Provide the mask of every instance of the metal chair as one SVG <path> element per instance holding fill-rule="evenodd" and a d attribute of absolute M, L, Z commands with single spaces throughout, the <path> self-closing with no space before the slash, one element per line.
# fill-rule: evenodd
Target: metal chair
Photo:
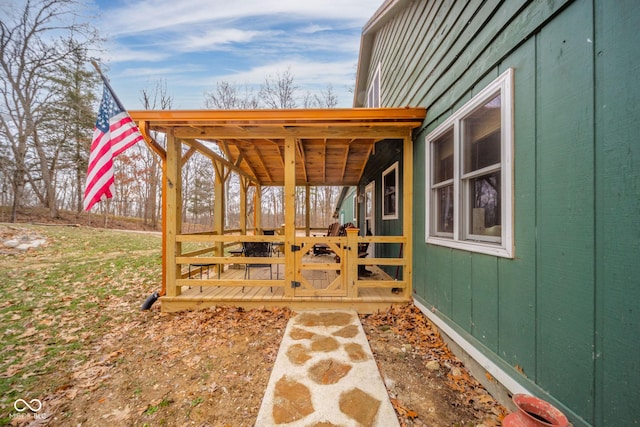
<path fill-rule="evenodd" d="M 272 253 L 271 244 L 268 242 L 243 242 L 243 251 L 245 257 L 271 257 Z M 269 268 L 270 272 L 270 279 L 272 279 L 272 263 L 265 264 L 261 263 L 249 263 L 245 265 L 245 269 L 244 280 L 250 280 L 250 272 L 251 268 Z M 244 287 L 242 289 L 244 292 Z"/>

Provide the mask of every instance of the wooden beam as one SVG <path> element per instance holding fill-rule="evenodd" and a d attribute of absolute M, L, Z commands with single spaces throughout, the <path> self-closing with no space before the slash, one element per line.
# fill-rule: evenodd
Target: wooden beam
<path fill-rule="evenodd" d="M 191 147 L 194 147 L 204 155 L 212 160 L 216 160 L 222 164 L 226 167 L 232 170 L 240 175 L 245 177 L 256 183 L 258 183 L 257 177 L 253 177 L 240 168 L 235 165 L 231 162 L 226 159 L 215 153 L 199 141 L 191 140 L 186 140 L 185 143 Z"/>
<path fill-rule="evenodd" d="M 162 240 L 161 244 L 162 256 L 162 287 L 159 296 L 165 296 L 167 293 L 167 220 L 167 192 L 168 188 L 167 167 L 166 151 L 165 156 L 162 160 L 161 164 L 162 174 L 162 191 L 161 204 L 162 226 Z"/>
<path fill-rule="evenodd" d="M 308 238 L 310 235 L 310 209 L 311 211 L 310 204 L 310 187 L 307 183 L 307 185 L 305 185 L 305 234 Z"/>
<path fill-rule="evenodd" d="M 341 175 L 341 180 L 344 180 L 346 172 L 346 170 L 349 158 L 350 146 L 351 145 L 347 145 L 345 150 L 346 150 L 343 160 L 342 170 Z"/>
<path fill-rule="evenodd" d="M 308 180 L 308 177 L 306 164 L 306 160 L 304 150 L 302 143 L 302 140 L 297 139 L 299 140 L 296 140 L 296 147 L 299 157 L 300 157 L 303 171 L 303 177 L 305 182 L 309 181 Z"/>
<path fill-rule="evenodd" d="M 138 122 L 138 127 L 145 141 L 150 148 L 157 154 L 158 154 L 161 159 L 166 160 L 166 152 L 164 148 L 153 138 L 151 136 L 148 131 L 148 122 L 144 121 Z"/>
<path fill-rule="evenodd" d="M 166 268 L 167 296 L 172 297 L 180 295 L 181 291 L 180 287 L 176 286 L 176 280 L 180 278 L 180 272 L 177 268 L 176 259 L 177 255 L 181 252 L 181 243 L 176 240 L 178 235 L 181 231 L 181 153 L 181 143 L 171 132 L 167 136 L 167 151 L 166 196 L 166 236 L 167 242 L 165 252 Z"/>
<path fill-rule="evenodd" d="M 244 122 L 285 126 L 291 123 L 304 124 L 326 125 L 332 123 L 367 122 L 378 122 L 393 121 L 397 122 L 412 121 L 422 121 L 427 113 L 424 107 L 401 107 L 399 108 L 343 108 L 321 109 L 284 109 L 270 110 L 266 109 L 254 110 L 128 110 L 134 121 L 160 121 L 169 123 L 178 121 L 187 122 L 195 126 L 204 123 L 217 122 L 239 127 Z"/>
<path fill-rule="evenodd" d="M 240 225 L 241 235 L 246 235 L 247 227 L 246 225 L 247 221 L 247 200 L 248 180 L 241 176 L 240 179 Z"/>
<path fill-rule="evenodd" d="M 285 296 L 294 297 L 294 288 L 286 285 L 295 282 L 295 265 L 294 261 L 296 253 L 292 251 L 292 247 L 295 243 L 295 205 L 296 173 L 296 143 L 295 138 L 290 137 L 285 139 L 285 185 L 284 189 L 285 195 L 285 240 L 284 244 L 285 264 L 285 276 L 284 274 L 285 285 L 284 290 Z"/>
<path fill-rule="evenodd" d="M 252 147 L 254 148 L 256 154 L 256 158 L 258 162 L 267 176 L 269 183 L 273 183 L 273 179 L 270 173 L 269 174 L 269 169 L 266 165 L 262 156 L 262 155 L 256 146 Z"/>
<path fill-rule="evenodd" d="M 182 156 L 181 160 L 181 164 L 183 165 L 189 160 L 191 156 L 197 152 L 197 149 L 194 147 L 189 147 L 188 151 Z"/>
<path fill-rule="evenodd" d="M 215 161 L 211 161 L 217 166 L 214 166 L 216 171 L 214 185 L 214 231 L 219 235 L 224 235 L 225 211 L 225 171 L 225 166 Z M 214 255 L 221 257 L 224 256 L 224 246 L 223 242 L 217 242 L 215 245 Z M 216 267 L 219 274 L 223 268 L 223 267 L 220 263 Z"/>
<path fill-rule="evenodd" d="M 374 144 L 370 146 L 368 151 L 366 155 L 366 159 L 362 164 L 360 172 L 358 174 L 358 183 L 362 177 L 363 174 L 367 163 L 372 151 L 374 150 L 375 146 L 375 144 Z"/>
<path fill-rule="evenodd" d="M 324 138 L 322 154 L 323 164 L 321 165 L 323 174 L 322 177 L 322 182 L 326 181 L 326 175 L 327 169 L 326 171 L 327 163 L 326 159 L 327 145 L 327 140 L 325 139 Z"/>
<path fill-rule="evenodd" d="M 258 139 L 262 140 L 277 139 L 283 139 L 287 137 L 292 137 L 304 139 L 314 139 L 323 138 L 336 139 L 369 138 L 378 140 L 385 139 L 401 139 L 411 127 L 407 126 L 356 126 L 324 128 L 292 128 L 288 129 L 264 127 L 254 127 L 242 129 L 208 126 L 199 130 L 177 125 L 173 126 L 176 136 L 182 139 L 209 139 L 242 140 L 248 141 Z"/>
<path fill-rule="evenodd" d="M 262 228 L 262 211 L 261 213 L 262 205 L 262 188 L 260 185 L 256 185 L 255 189 L 254 198 L 254 234 Z"/>

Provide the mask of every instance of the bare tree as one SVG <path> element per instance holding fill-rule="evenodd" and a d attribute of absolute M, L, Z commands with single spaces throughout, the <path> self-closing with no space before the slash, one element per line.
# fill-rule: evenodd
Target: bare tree
<path fill-rule="evenodd" d="M 222 110 L 255 109 L 259 108 L 259 102 L 258 97 L 254 94 L 252 89 L 247 85 L 241 88 L 226 81 L 218 81 L 214 91 L 205 93 L 205 108 Z"/>
<path fill-rule="evenodd" d="M 146 197 L 143 217 L 146 224 L 149 219 L 153 228 L 157 228 L 158 218 L 158 200 L 161 180 L 159 162 L 157 156 L 149 150 L 144 150 L 145 152 L 141 157 L 143 163 L 145 164 L 148 178 L 146 191 Z M 168 110 L 172 108 L 173 102 L 173 98 L 168 94 L 166 82 L 158 81 L 152 91 L 145 89 L 142 90 L 142 99 L 143 107 L 148 110 L 156 110 L 154 109 Z M 159 139 L 164 138 L 164 135 L 158 135 L 154 134 L 153 137 L 160 143 Z"/>
<path fill-rule="evenodd" d="M 289 67 L 284 73 L 277 72 L 275 77 L 273 76 L 267 76 L 264 83 L 261 87 L 259 95 L 260 99 L 268 108 L 275 109 L 287 109 L 296 108 L 295 94 L 298 89 L 294 82 L 294 76 Z"/>
<path fill-rule="evenodd" d="M 306 92 L 304 96 L 303 101 L 304 108 L 335 108 L 338 104 L 338 98 L 333 89 L 333 85 L 328 84 L 325 90 L 321 90 L 320 94 L 314 94 L 309 91 Z"/>
<path fill-rule="evenodd" d="M 74 50 L 94 43 L 98 39 L 95 31 L 85 25 L 74 23 L 76 3 L 71 0 L 27 0 L 21 10 L 5 20 L 0 21 L 0 47 L 2 54 L 0 61 L 0 138 L 5 140 L 9 148 L 5 153 L 12 157 L 0 165 L 9 169 L 3 171 L 10 180 L 13 194 L 11 221 L 16 221 L 17 210 L 23 201 L 25 187 L 28 180 L 33 188 L 36 184 L 35 178 L 29 175 L 29 161 L 39 163 L 40 177 L 44 184 L 44 196 L 37 194 L 51 210 L 51 215 L 56 215 L 54 182 L 48 162 L 51 154 L 46 152 L 44 136 L 40 134 L 46 127 L 49 108 L 55 101 L 52 90 L 52 76 L 57 75 L 57 64 L 65 60 Z M 56 37 L 63 33 L 67 39 L 74 39 L 76 43 L 69 43 Z"/>

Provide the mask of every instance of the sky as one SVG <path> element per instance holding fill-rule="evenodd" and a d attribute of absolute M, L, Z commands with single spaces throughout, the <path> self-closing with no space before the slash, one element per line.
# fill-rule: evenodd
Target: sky
<path fill-rule="evenodd" d="M 105 40 L 100 56 L 101 68 L 126 109 L 142 109 L 141 90 L 152 91 L 159 82 L 166 85 L 168 95 L 173 98 L 173 109 L 203 109 L 205 93 L 213 91 L 218 82 L 224 81 L 240 87 L 253 87 L 256 94 L 266 77 L 274 78 L 290 69 L 300 96 L 307 92 L 317 93 L 331 85 L 338 98 L 338 107 L 352 107 L 353 95 L 349 91 L 354 86 L 362 28 L 384 1 L 381 0 L 96 0 L 97 16 L 95 23 Z"/>

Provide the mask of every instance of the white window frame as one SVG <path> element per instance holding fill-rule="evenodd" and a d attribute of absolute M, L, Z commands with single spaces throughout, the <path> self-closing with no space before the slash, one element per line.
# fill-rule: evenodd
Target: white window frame
<path fill-rule="evenodd" d="M 399 181 L 398 162 L 396 162 L 393 164 L 382 173 L 382 220 L 394 220 L 398 219 L 399 193 Z M 386 197 L 385 193 L 386 189 L 385 185 L 386 181 L 386 177 L 393 173 L 395 176 L 395 208 L 394 212 L 387 214 L 385 213 L 386 209 Z"/>
<path fill-rule="evenodd" d="M 381 67 L 380 63 L 379 63 L 373 76 L 367 92 L 367 108 L 379 108 L 381 104 L 380 102 L 381 82 Z"/>
<path fill-rule="evenodd" d="M 353 222 L 357 227 L 357 220 L 358 206 L 358 202 L 357 200 L 358 196 L 356 191 L 354 191 L 352 195 L 352 206 L 353 214 L 352 212 L 353 218 Z"/>
<path fill-rule="evenodd" d="M 426 137 L 426 203 L 425 216 L 426 242 L 431 244 L 508 258 L 514 258 L 513 219 L 514 214 L 513 179 L 513 109 L 513 69 L 508 69 L 440 125 Z M 463 202 L 467 190 L 469 179 L 476 175 L 486 172 L 484 169 L 463 175 L 461 164 L 462 137 L 461 121 L 498 94 L 501 94 L 501 161 L 498 167 L 501 173 L 501 237 L 480 236 L 471 234 L 467 229 L 470 222 L 468 210 Z M 432 159 L 434 155 L 434 141 L 453 128 L 454 151 L 453 168 L 453 199 L 454 203 L 453 226 L 453 233 L 438 233 L 436 225 L 437 217 L 435 196 L 438 185 L 433 183 L 433 174 Z M 497 169 L 494 165 L 487 169 Z"/>

